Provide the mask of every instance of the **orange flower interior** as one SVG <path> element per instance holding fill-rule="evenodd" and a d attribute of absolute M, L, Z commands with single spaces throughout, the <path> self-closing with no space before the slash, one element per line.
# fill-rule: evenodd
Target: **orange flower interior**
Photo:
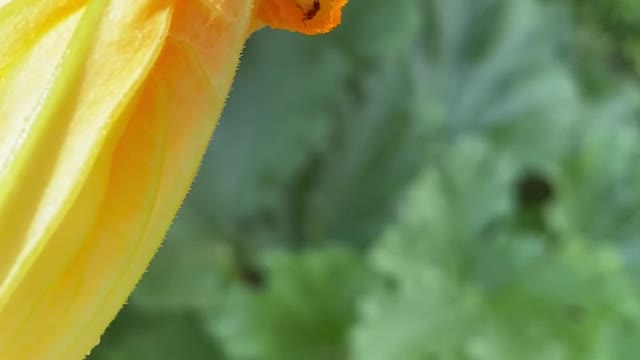
<path fill-rule="evenodd" d="M 348 0 L 260 0 L 257 4 L 254 14 L 254 20 L 251 29 L 254 30 L 264 25 L 277 29 L 282 29 L 312 35 L 327 33 L 336 27 L 341 22 L 341 13 L 343 8 L 346 4 Z"/>

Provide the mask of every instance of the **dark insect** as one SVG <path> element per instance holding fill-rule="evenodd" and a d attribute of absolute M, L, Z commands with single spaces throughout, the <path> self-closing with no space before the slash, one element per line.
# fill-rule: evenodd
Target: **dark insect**
<path fill-rule="evenodd" d="M 318 0 L 314 0 L 312 9 L 306 12 L 305 13 L 305 20 L 310 20 L 314 18 L 320 10 L 320 1 Z"/>

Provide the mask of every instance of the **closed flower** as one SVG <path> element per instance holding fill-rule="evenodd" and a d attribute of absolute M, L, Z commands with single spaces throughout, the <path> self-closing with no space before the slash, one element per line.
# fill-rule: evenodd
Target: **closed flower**
<path fill-rule="evenodd" d="M 311 34 L 327 32 L 339 22 L 343 0 L 0 0 L 0 195 L 0 359 L 81 359 L 89 352 L 127 298 L 157 250 L 194 177 L 229 90 L 243 45 L 250 33 L 264 24 Z"/>

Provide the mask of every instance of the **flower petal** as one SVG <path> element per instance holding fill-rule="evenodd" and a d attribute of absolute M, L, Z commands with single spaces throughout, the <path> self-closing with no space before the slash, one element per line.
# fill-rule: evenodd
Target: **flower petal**
<path fill-rule="evenodd" d="M 90 240 L 105 196 L 113 185 L 111 160 L 127 127 L 132 101 L 158 56 L 169 27 L 172 1 L 95 0 L 85 7 L 78 6 L 79 1 L 17 0 L 0 8 L 0 37 L 11 39 L 16 36 L 3 36 L 17 20 L 19 27 L 39 30 L 30 39 L 0 47 L 0 58 L 10 60 L 2 62 L 0 94 L 0 129 L 13 129 L 13 134 L 1 140 L 0 162 L 0 227 L 3 233 L 0 242 L 0 358 L 51 358 L 47 345 L 62 340 L 68 333 L 51 331 L 52 327 L 72 327 L 78 318 L 67 324 L 60 324 L 60 317 L 67 309 L 69 294 L 59 281 L 69 262 Z M 93 331 L 94 343 L 106 325 Z M 78 274 L 92 280 L 90 275 L 77 268 Z M 48 355 L 31 357 L 33 351 Z M 122 235 L 115 230 L 113 237 Z"/>
<path fill-rule="evenodd" d="M 104 328 L 113 318 L 149 264 L 192 182 L 220 114 L 234 75 L 245 38 L 251 15 L 252 3 L 248 1 L 209 0 L 203 1 L 184 0 L 177 2 L 171 30 L 163 51 L 150 75 L 154 82 L 145 88 L 145 93 L 161 92 L 166 99 L 163 111 L 167 119 L 165 153 L 158 197 L 143 236 L 139 238 L 134 248 L 122 249 L 122 253 L 131 255 L 126 265 L 119 268 L 119 275 L 116 279 L 93 275 L 92 280 L 108 285 L 110 290 L 99 303 L 94 304 L 92 314 L 82 328 L 72 331 L 78 335 L 61 358 L 65 359 L 72 358 L 83 351 L 88 351 L 97 337 L 96 329 Z M 94 249 L 94 257 L 101 256 L 100 249 Z M 99 271 L 97 267 L 86 271 L 93 274 Z"/>
<path fill-rule="evenodd" d="M 322 34 L 330 31 L 340 23 L 342 10 L 348 0 L 261 0 L 256 11 L 256 19 L 254 22 L 253 27 L 257 29 L 263 23 L 273 28 L 294 31 L 309 35 Z"/>
<path fill-rule="evenodd" d="M 7 40 L 0 44 L 0 230 L 0 359 L 73 359 L 85 357 L 114 317 L 148 265 L 193 180 L 228 93 L 246 36 L 261 23 L 306 33 L 327 32 L 340 21 L 340 12 L 346 0 L 265 0 L 255 9 L 253 0 L 0 0 L 0 38 Z"/>

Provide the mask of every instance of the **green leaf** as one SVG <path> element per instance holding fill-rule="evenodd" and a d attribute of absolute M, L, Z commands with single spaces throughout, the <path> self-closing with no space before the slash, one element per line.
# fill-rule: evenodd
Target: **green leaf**
<path fill-rule="evenodd" d="M 619 252 L 614 248 L 599 245 L 579 237 L 566 237 L 558 244 L 551 235 L 515 226 L 513 213 L 520 211 L 512 203 L 511 162 L 475 139 L 457 143 L 442 163 L 427 170 L 408 194 L 395 225 L 389 228 L 371 254 L 372 265 L 386 278 L 385 284 L 370 292 L 361 302 L 361 321 L 356 325 L 352 339 L 353 359 L 381 360 L 386 359 L 426 360 L 433 359 L 613 359 L 622 356 L 619 344 L 625 344 L 625 351 L 635 352 L 640 350 L 632 341 L 640 332 L 640 304 Z"/>
<path fill-rule="evenodd" d="M 392 289 L 381 289 L 367 297 L 361 304 L 361 316 L 364 320 L 355 329 L 352 359 L 382 360 L 393 359 L 413 360 L 450 359 L 464 359 L 464 350 L 459 344 L 473 333 L 473 328 L 469 326 L 479 317 L 481 308 L 477 298 L 477 294 L 455 286 L 455 282 L 443 276 L 437 270 L 424 267 L 415 272 L 404 274 L 403 284 L 398 284 Z"/>
<path fill-rule="evenodd" d="M 387 219 L 398 194 L 415 175 L 424 162 L 432 130 L 421 118 L 419 100 L 423 94 L 411 75 L 413 64 L 405 61 L 395 61 L 377 66 L 370 76 L 359 79 L 356 89 L 344 99 L 344 107 L 335 122 L 331 148 L 326 149 L 311 175 L 310 188 L 304 203 L 300 219 L 305 226 L 302 236 L 313 242 L 335 239 L 361 244 L 376 235 Z"/>
<path fill-rule="evenodd" d="M 383 161 L 391 163 L 416 147 L 401 145 L 409 140 L 405 135 L 416 127 L 408 123 L 410 110 L 406 112 L 407 121 L 397 121 L 396 113 L 404 112 L 405 97 L 410 96 L 403 84 L 413 75 L 405 69 L 411 46 L 419 26 L 419 1 L 401 0 L 392 4 L 386 1 L 353 1 L 349 3 L 343 23 L 336 32 L 317 38 L 306 38 L 299 35 L 265 31 L 255 34 L 249 42 L 228 103 L 194 188 L 186 202 L 202 210 L 213 226 L 244 242 L 313 242 L 327 236 L 342 235 L 331 232 L 345 224 L 333 224 L 333 218 L 324 220 L 324 205 L 309 204 L 321 196 L 335 202 L 326 211 L 350 211 L 342 208 L 344 201 L 335 198 L 362 179 L 357 176 L 345 179 L 346 184 L 336 184 L 340 193 L 330 193 L 332 184 L 323 184 L 346 165 L 339 157 L 356 146 L 365 146 L 358 156 L 378 156 L 381 152 L 399 150 Z M 352 159 L 357 171 L 367 171 L 362 176 L 369 176 L 372 163 L 378 158 Z M 358 230 L 380 221 L 376 213 L 354 224 Z M 371 129 L 374 139 L 347 143 L 367 127 Z M 385 193 L 392 195 L 399 185 L 397 179 L 383 180 L 381 186 L 393 188 Z M 384 28 L 374 24 L 384 18 L 408 18 L 407 22 L 390 21 Z M 392 196 L 375 200 L 373 208 L 383 208 Z M 401 167 L 400 179 L 416 165 L 412 161 Z M 383 99 L 392 92 L 390 87 L 403 91 L 393 95 L 393 102 Z M 372 110 L 364 107 L 382 100 L 381 104 Z M 394 133 L 393 139 L 383 137 L 388 130 Z M 337 142 L 346 143 L 338 145 L 340 149 L 332 151 Z M 376 86 L 375 92 L 364 87 Z M 418 150 L 413 157 L 421 157 Z M 325 169 L 318 164 L 328 164 Z M 379 186 L 372 186 L 377 193 Z"/>
<path fill-rule="evenodd" d="M 366 270 L 359 258 L 347 251 L 337 248 L 300 253 L 272 253 L 265 256 L 265 270 L 267 282 L 264 288 L 252 289 L 237 287 L 227 294 L 225 306 L 221 312 L 212 314 L 209 321 L 209 327 L 212 333 L 224 343 L 225 349 L 232 359 L 291 360 L 306 359 L 310 360 L 343 359 L 346 352 L 346 332 L 354 320 L 354 308 L 356 300 L 370 281 Z"/>
<path fill-rule="evenodd" d="M 450 152 L 446 154 L 439 166 L 427 168 L 416 183 L 406 195 L 406 200 L 399 209 L 396 227 L 403 229 L 401 233 L 391 230 L 387 230 L 384 241 L 376 247 L 385 255 L 381 258 L 374 257 L 377 267 L 393 273 L 407 274 L 416 266 L 420 266 L 428 259 L 456 276 L 471 276 L 480 275 L 480 269 L 474 265 L 480 260 L 476 251 L 489 251 L 494 246 L 494 242 L 484 242 L 482 249 L 475 248 L 478 238 L 499 236 L 503 229 L 510 226 L 515 205 L 511 190 L 516 177 L 515 166 L 508 158 L 497 154 L 487 143 L 477 138 L 462 138 Z M 417 237 L 430 241 L 406 241 L 405 237 Z"/>
<path fill-rule="evenodd" d="M 337 52 L 322 47 L 314 48 L 311 39 L 304 38 L 299 35 L 267 31 L 262 31 L 253 36 L 246 49 L 243 62 L 235 80 L 233 90 L 189 200 L 205 213 L 214 224 L 219 224 L 227 231 L 249 224 L 264 211 L 275 207 L 294 174 L 325 141 L 328 132 L 331 106 L 339 95 L 339 89 L 344 82 L 346 71 L 345 61 Z"/>
<path fill-rule="evenodd" d="M 223 243 L 217 243 L 209 241 L 195 241 L 187 239 L 168 239 L 154 259 L 148 271 L 136 288 L 131 298 L 131 302 L 145 311 L 151 312 L 176 311 L 194 311 L 216 307 L 219 303 L 227 283 L 224 265 L 232 261 L 230 253 Z"/>
<path fill-rule="evenodd" d="M 420 8 L 420 1 L 414 0 L 396 0 L 392 2 L 383 0 L 350 0 L 345 8 L 342 24 L 330 34 L 320 39 L 314 39 L 323 45 L 334 46 L 342 53 L 346 54 L 349 60 L 356 65 L 352 71 L 359 72 L 364 68 L 380 62 L 393 61 L 406 56 L 411 50 L 413 42 L 423 20 Z"/>
<path fill-rule="evenodd" d="M 639 97 L 635 91 L 629 94 L 624 94 L 598 105 L 586 108 L 581 126 L 570 139 L 573 145 L 557 168 L 558 201 L 549 215 L 549 220 L 558 232 L 572 234 L 576 232 L 586 234 L 592 238 L 629 245 L 637 242 L 640 229 L 640 171 L 637 166 L 640 155 L 640 132 L 637 127 L 636 115 L 640 105 Z"/>
<path fill-rule="evenodd" d="M 424 13 L 428 15 L 420 37 L 419 58 L 424 65 L 419 74 L 429 99 L 423 98 L 425 117 L 431 107 L 438 109 L 442 119 L 432 118 L 442 129 L 441 139 L 447 140 L 468 132 L 481 132 L 492 138 L 496 144 L 534 165 L 540 165 L 542 159 L 553 158 L 566 143 L 561 135 L 568 130 L 577 116 L 579 103 L 576 87 L 559 55 L 560 40 L 568 30 L 561 25 L 564 19 L 555 9 L 539 6 L 536 2 L 527 0 L 507 1 L 485 0 L 471 2 L 463 0 L 430 0 L 425 2 Z"/>
<path fill-rule="evenodd" d="M 305 226 L 301 236 L 316 242 L 326 238 L 362 243 L 374 237 L 392 212 L 398 194 L 415 175 L 421 165 L 438 158 L 440 149 L 460 136 L 475 132 L 489 137 L 495 146 L 522 160 L 519 166 L 545 169 L 562 155 L 568 145 L 564 135 L 574 126 L 579 114 L 579 101 L 576 88 L 558 53 L 558 42 L 549 40 L 566 29 L 557 26 L 561 17 L 552 9 L 543 8 L 530 1 L 476 1 L 470 4 L 460 0 L 443 1 L 431 0 L 420 4 L 425 15 L 420 33 L 415 34 L 420 43 L 410 60 L 381 61 L 368 69 L 371 75 L 356 80 L 335 127 L 332 144 L 309 174 L 311 189 L 301 216 Z M 489 22 L 484 14 L 495 14 Z"/>
<path fill-rule="evenodd" d="M 200 322 L 192 314 L 168 312 L 151 316 L 142 313 L 132 306 L 127 306 L 110 326 L 109 331 L 101 340 L 101 345 L 92 352 L 88 359 L 93 360 L 120 360 L 143 359 L 166 360 L 184 359 L 195 360 L 209 360 L 224 359 L 215 343 L 211 341 L 203 330 Z"/>

